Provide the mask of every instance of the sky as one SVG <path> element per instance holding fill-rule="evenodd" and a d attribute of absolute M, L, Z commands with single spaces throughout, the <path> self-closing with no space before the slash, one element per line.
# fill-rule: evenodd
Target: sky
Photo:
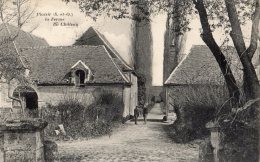
<path fill-rule="evenodd" d="M 67 4 L 59 0 L 34 0 L 38 2 L 37 3 L 36 10 L 30 22 L 22 28 L 26 31 L 30 31 L 33 29 L 32 33 L 37 36 L 44 38 L 51 46 L 68 46 L 73 44 L 77 38 L 78 38 L 91 26 L 92 26 L 99 31 L 105 35 L 105 36 L 110 42 L 126 61 L 130 64 L 131 62 L 131 20 L 128 19 L 114 20 L 105 16 L 100 16 L 96 22 L 95 22 L 90 18 L 87 17 L 81 12 L 76 3 L 71 3 Z M 164 36 L 166 20 L 166 16 L 162 14 L 153 17 L 151 22 L 152 26 L 153 48 L 153 68 L 152 66 L 153 74 L 153 85 L 162 85 L 163 76 L 163 54 Z M 185 53 L 189 53 L 191 46 L 195 44 L 204 44 L 200 37 L 200 24 L 196 16 L 193 21 L 191 21 L 190 25 L 192 29 L 188 34 L 186 44 L 186 48 Z M 52 17 L 57 18 L 64 18 L 63 22 L 77 24 L 77 26 L 70 27 L 60 26 L 54 26 L 54 22 L 52 21 Z M 221 34 L 221 31 L 216 31 L 214 35 L 216 39 L 219 43 L 223 41 L 223 34 Z M 48 13 L 52 15 L 56 13 L 60 14 L 63 13 L 71 16 L 43 16 Z M 46 21 L 46 18 L 49 18 L 49 21 Z"/>

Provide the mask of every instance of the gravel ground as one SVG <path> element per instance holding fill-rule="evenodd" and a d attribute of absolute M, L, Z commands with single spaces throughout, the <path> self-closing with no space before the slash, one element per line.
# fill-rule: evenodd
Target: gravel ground
<path fill-rule="evenodd" d="M 138 121 L 138 125 L 135 125 L 134 122 L 128 122 L 121 127 L 114 131 L 110 137 L 106 136 L 94 139 L 81 141 L 79 140 L 75 141 L 57 142 L 58 145 L 60 161 L 65 162 L 91 162 L 89 161 L 112 162 L 130 161 L 135 162 L 144 161 L 183 162 L 197 162 L 198 160 L 199 147 L 197 143 L 179 144 L 175 143 L 167 134 L 163 128 L 164 125 L 168 125 L 170 123 L 162 123 L 157 119 L 162 119 L 163 115 L 161 114 L 161 110 L 158 104 L 156 104 L 148 116 L 148 123 L 145 125 L 141 119 Z"/>

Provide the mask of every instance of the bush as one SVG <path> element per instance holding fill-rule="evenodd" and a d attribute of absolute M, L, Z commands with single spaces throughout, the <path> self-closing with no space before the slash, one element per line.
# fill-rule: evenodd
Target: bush
<path fill-rule="evenodd" d="M 209 131 L 205 128 L 205 124 L 216 117 L 216 114 L 224 113 L 229 107 L 229 104 L 224 104 L 228 99 L 227 91 L 224 87 L 212 86 L 208 86 L 202 85 L 204 86 L 185 86 L 187 87 L 182 86 L 176 87 L 172 90 L 171 94 L 175 94 L 172 98 L 174 105 L 174 110 L 176 114 L 177 119 L 173 125 L 175 132 L 175 137 L 176 142 L 187 142 L 196 138 L 201 137 L 208 135 Z"/>
<path fill-rule="evenodd" d="M 51 105 L 47 105 L 42 111 L 42 117 L 49 122 L 48 126 L 45 130 L 45 134 L 50 137 L 56 137 L 55 128 L 57 131 L 59 123 L 63 125 L 66 132 L 66 135 L 76 139 L 82 137 L 93 137 L 107 134 L 111 133 L 112 128 L 115 122 L 122 121 L 122 102 L 119 98 L 112 94 L 108 92 L 100 92 L 96 97 L 96 101 L 89 106 L 85 106 L 75 99 L 67 100 L 60 102 L 57 106 Z"/>
<path fill-rule="evenodd" d="M 221 137 L 221 144 L 222 148 L 219 153 L 220 159 L 220 161 L 241 162 L 247 161 L 248 162 L 255 162 L 259 161 L 258 156 L 259 153 L 257 147 L 258 149 L 258 134 L 257 129 L 249 127 L 239 122 L 236 121 L 231 124 L 233 125 L 227 124 L 230 126 L 223 126 L 222 124 Z"/>
<path fill-rule="evenodd" d="M 108 134 L 111 134 L 112 130 L 112 123 L 102 120 L 99 120 L 92 123 L 86 122 L 85 121 L 81 134 L 83 137 L 88 137 L 89 135 L 90 134 L 94 136 L 100 136 Z"/>
<path fill-rule="evenodd" d="M 220 126 L 220 134 L 221 139 L 220 144 L 222 148 L 219 152 L 220 161 L 242 162 L 246 161 L 250 162 L 254 162 L 259 161 L 258 140 L 259 137 L 257 129 L 257 125 L 255 122 L 255 112 L 253 111 L 254 105 L 252 101 L 248 101 L 248 102 L 244 104 L 243 108 L 236 108 L 232 111 L 225 115 L 224 117 L 220 116 L 217 121 Z"/>

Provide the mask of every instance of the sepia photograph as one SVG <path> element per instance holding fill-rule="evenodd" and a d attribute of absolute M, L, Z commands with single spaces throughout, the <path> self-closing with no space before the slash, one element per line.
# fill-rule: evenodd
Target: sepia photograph
<path fill-rule="evenodd" d="M 260 162 L 260 0 L 0 0 L 0 162 Z"/>

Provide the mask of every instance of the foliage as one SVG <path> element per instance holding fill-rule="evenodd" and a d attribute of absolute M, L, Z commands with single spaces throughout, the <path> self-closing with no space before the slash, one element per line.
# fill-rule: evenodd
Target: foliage
<path fill-rule="evenodd" d="M 68 3 L 69 2 L 74 2 L 78 3 L 80 9 L 88 16 L 96 20 L 100 16 L 104 14 L 115 19 L 128 18 L 135 19 L 133 20 L 148 19 L 152 15 L 156 15 L 162 13 L 166 13 L 172 15 L 179 20 L 176 20 L 181 23 L 180 25 L 183 31 L 189 30 L 189 24 L 194 14 L 198 14 L 198 11 L 194 7 L 194 1 L 190 0 L 139 0 L 141 1 L 133 0 L 105 0 L 107 1 L 95 0 L 90 1 L 84 0 L 62 0 Z M 204 0 L 205 6 L 207 10 L 208 17 L 211 21 L 211 26 L 212 30 L 221 27 L 225 29 L 227 34 L 231 28 L 224 0 Z M 255 1 L 251 0 L 236 0 L 233 2 L 237 5 L 238 13 L 237 11 L 241 24 L 244 25 L 248 20 L 252 20 L 253 11 L 255 7 Z M 144 12 L 143 17 L 135 17 L 138 15 L 132 15 L 131 9 L 137 6 L 138 3 L 142 3 L 144 5 L 139 5 L 138 9 Z M 146 11 L 147 6 L 150 10 Z"/>
<path fill-rule="evenodd" d="M 73 99 L 65 100 L 61 102 L 56 106 L 52 105 L 47 105 L 44 109 L 43 107 L 42 116 L 45 120 L 49 122 L 49 124 L 45 131 L 46 135 L 52 137 L 57 136 L 54 131 L 59 124 L 63 124 L 67 135 L 73 138 L 86 137 L 94 137 L 111 133 L 114 124 L 122 121 L 122 111 L 121 113 L 122 108 L 121 106 L 122 104 L 120 99 L 114 95 L 108 92 L 102 91 L 101 94 L 97 94 L 97 100 L 92 104 L 88 106 L 84 105 L 75 98 Z"/>
<path fill-rule="evenodd" d="M 3 23 L 16 23 L 16 25 L 20 28 L 25 24 L 31 19 L 37 5 L 37 3 L 33 3 L 33 1 L 29 0 L 1 0 L 0 3 L 0 21 Z"/>
<path fill-rule="evenodd" d="M 178 1 L 178 8 L 174 3 L 174 1 L 168 0 L 112 0 L 105 0 L 107 1 L 95 0 L 90 1 L 84 0 L 61 0 L 67 2 L 74 2 L 78 3 L 80 9 L 88 16 L 96 20 L 100 16 L 105 14 L 109 17 L 116 19 L 129 18 L 137 21 L 141 21 L 143 19 L 150 19 L 150 14 L 156 15 L 160 13 L 166 12 L 175 15 L 176 12 L 179 15 L 183 15 L 180 17 L 177 19 L 181 19 L 180 24 L 184 30 L 189 30 L 188 26 L 190 18 L 188 15 L 192 14 L 192 2 L 188 0 Z M 144 14 L 132 14 L 131 9 L 135 8 Z"/>
<path fill-rule="evenodd" d="M 172 103 L 174 103 L 174 110 L 177 116 L 177 119 L 173 125 L 174 132 L 173 136 L 176 142 L 186 142 L 193 139 L 200 137 L 201 138 L 209 133 L 205 126 L 207 122 L 214 119 L 221 114 L 225 114 L 225 112 L 229 106 L 227 91 L 225 87 L 215 86 L 201 86 L 203 87 L 197 86 L 187 85 L 187 87 L 176 87 L 170 92 L 175 95 L 171 97 Z"/>
<path fill-rule="evenodd" d="M 259 153 L 257 147 L 258 140 L 258 136 L 257 129 L 248 126 L 240 122 L 236 121 L 231 123 L 230 122 L 226 123 L 222 123 L 220 129 L 221 127 L 220 134 L 221 139 L 220 143 L 223 149 L 219 152 L 220 160 L 221 161 L 228 161 L 226 160 L 240 162 L 246 161 L 250 161 L 255 162 L 253 161 L 258 161 L 258 155 Z"/>

